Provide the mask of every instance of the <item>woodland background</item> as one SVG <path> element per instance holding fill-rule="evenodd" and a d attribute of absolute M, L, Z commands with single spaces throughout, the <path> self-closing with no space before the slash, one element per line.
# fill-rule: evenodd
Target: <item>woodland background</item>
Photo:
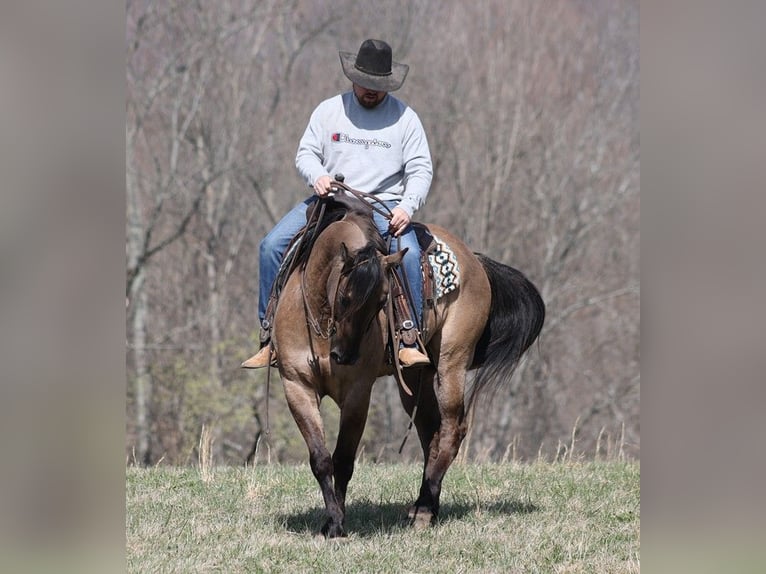
<path fill-rule="evenodd" d="M 285 404 L 277 375 L 267 398 L 264 373 L 240 370 L 238 365 L 257 348 L 257 243 L 279 218 L 308 192 L 293 167 L 297 143 L 317 103 L 351 87 L 341 70 L 338 50 L 354 52 L 366 37 L 385 38 L 394 48 L 394 60 L 411 65 L 408 77 L 398 96 L 418 111 L 428 136 L 436 173 L 428 200 L 415 219 L 445 225 L 475 249 L 521 270 L 539 287 L 548 308 L 542 336 L 508 385 L 479 408 L 461 454 L 465 460 L 555 458 L 574 448 L 582 455 L 640 457 L 639 124 L 639 4 L 637 0 L 574 0 L 382 1 L 370 4 L 346 0 L 223 0 L 216 2 L 128 0 L 126 12 L 126 277 L 127 317 L 126 458 L 137 465 L 195 463 L 202 429 L 211 437 L 216 464 L 241 464 L 260 435 L 259 456 L 283 462 L 306 461 L 306 449 Z M 360 456 L 377 461 L 419 459 L 418 439 L 411 436 L 402 454 L 396 453 L 408 423 L 391 378 L 377 381 Z M 333 440 L 337 410 L 328 399 L 322 405 L 329 440 Z M 268 399 L 271 434 L 263 436 Z"/>

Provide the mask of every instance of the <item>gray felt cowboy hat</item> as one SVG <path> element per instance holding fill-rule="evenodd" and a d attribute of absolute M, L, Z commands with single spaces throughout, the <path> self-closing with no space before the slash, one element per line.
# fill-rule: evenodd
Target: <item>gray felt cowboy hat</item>
<path fill-rule="evenodd" d="M 357 54 L 345 52 L 339 52 L 341 62 L 344 74 L 354 83 L 371 90 L 388 92 L 397 90 L 402 86 L 409 69 L 408 65 L 393 62 L 391 47 L 383 40 L 368 39 L 362 43 Z"/>

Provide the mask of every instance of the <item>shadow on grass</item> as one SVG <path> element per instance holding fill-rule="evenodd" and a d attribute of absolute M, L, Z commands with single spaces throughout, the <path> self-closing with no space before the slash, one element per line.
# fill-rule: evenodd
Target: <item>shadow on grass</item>
<path fill-rule="evenodd" d="M 346 509 L 346 532 L 350 535 L 369 537 L 395 533 L 410 528 L 406 506 L 396 503 L 388 503 L 380 504 L 369 501 L 350 501 Z M 326 519 L 324 507 L 317 507 L 304 512 L 293 514 L 285 514 L 277 517 L 278 521 L 283 524 L 288 531 L 300 534 L 316 534 Z M 537 512 L 541 509 L 534 504 L 517 501 L 502 500 L 489 503 L 482 503 L 479 510 L 483 513 L 499 515 L 526 514 Z M 439 522 L 462 519 L 476 512 L 476 506 L 462 503 L 444 503 L 440 509 Z"/>

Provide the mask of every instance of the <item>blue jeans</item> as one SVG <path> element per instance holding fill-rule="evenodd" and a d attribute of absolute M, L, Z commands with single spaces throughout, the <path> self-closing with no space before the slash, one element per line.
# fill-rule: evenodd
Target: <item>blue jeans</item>
<path fill-rule="evenodd" d="M 309 207 L 319 198 L 312 196 L 297 205 L 282 218 L 260 243 L 259 250 L 259 321 L 263 322 L 272 285 L 275 280 L 288 245 L 292 238 L 306 224 L 306 215 Z M 410 286 L 418 322 L 420 324 L 423 306 L 422 279 L 420 261 L 420 249 L 413 227 L 409 226 L 399 239 L 393 238 L 391 242 L 391 250 L 395 251 L 399 242 L 399 249 L 409 248 L 402 261 Z M 380 214 L 373 212 L 374 221 L 384 239 L 388 238 L 388 221 Z M 390 210 L 397 205 L 397 201 L 389 201 L 385 203 Z"/>

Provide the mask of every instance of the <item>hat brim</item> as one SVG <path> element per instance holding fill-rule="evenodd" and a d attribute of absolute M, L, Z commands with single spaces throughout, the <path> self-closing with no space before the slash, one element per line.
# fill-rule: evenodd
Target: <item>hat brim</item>
<path fill-rule="evenodd" d="M 391 75 L 385 76 L 379 76 L 365 73 L 355 68 L 356 54 L 345 52 L 339 52 L 342 68 L 346 77 L 354 83 L 371 90 L 387 92 L 398 90 L 403 84 L 409 69 L 408 65 L 392 62 L 392 71 Z"/>

